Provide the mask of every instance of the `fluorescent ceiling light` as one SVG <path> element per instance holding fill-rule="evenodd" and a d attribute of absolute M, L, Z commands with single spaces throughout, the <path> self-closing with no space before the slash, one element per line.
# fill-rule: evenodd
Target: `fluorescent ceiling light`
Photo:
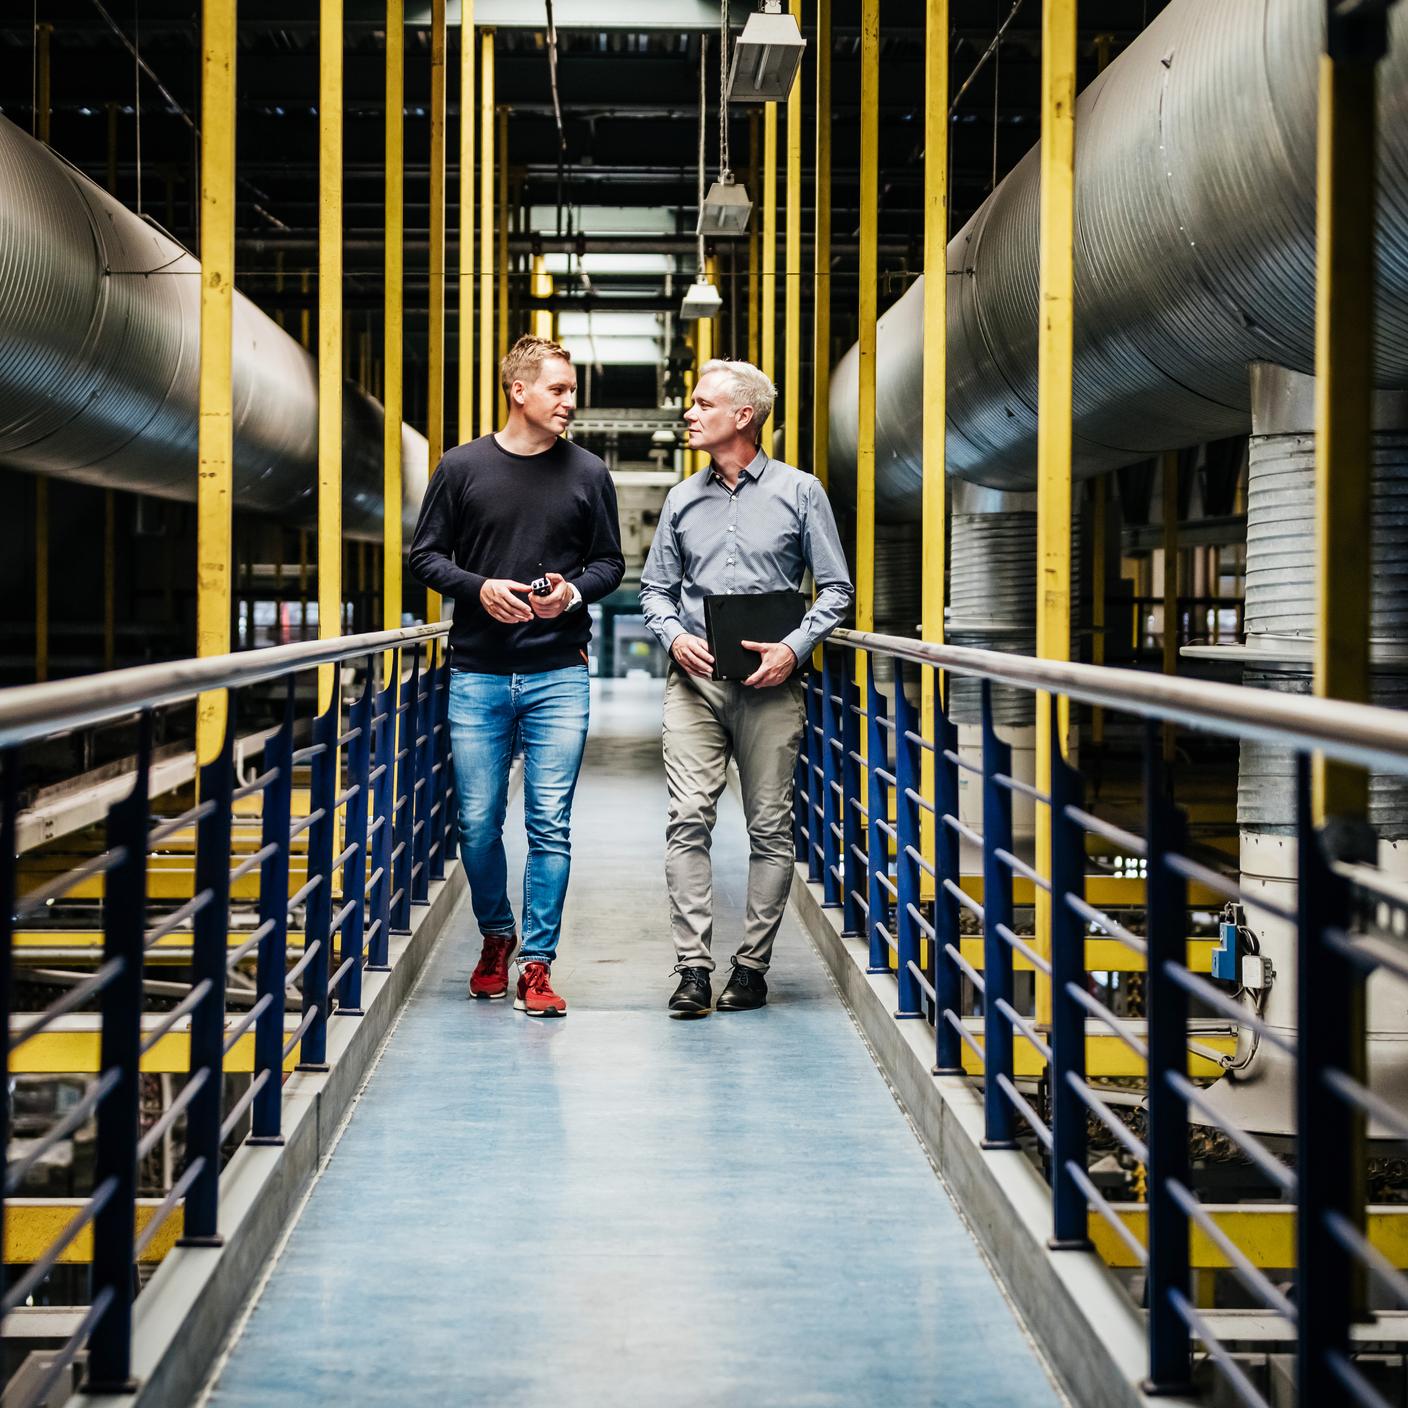
<path fill-rule="evenodd" d="M 789 95 L 798 71 L 805 44 L 795 20 L 791 15 L 780 13 L 780 0 L 765 0 L 767 9 L 750 15 L 741 34 L 735 43 L 729 77 L 729 101 L 740 103 L 760 103 L 785 100 Z"/>
<path fill-rule="evenodd" d="M 751 202 L 744 186 L 735 182 L 731 173 L 725 173 L 724 177 L 712 184 L 702 206 L 696 229 L 696 234 L 742 235 L 746 232 L 751 209 Z"/>
<path fill-rule="evenodd" d="M 686 294 L 681 307 L 681 318 L 688 321 L 710 319 L 718 315 L 722 307 L 722 300 L 718 288 L 704 276 L 700 276 L 691 286 Z"/>

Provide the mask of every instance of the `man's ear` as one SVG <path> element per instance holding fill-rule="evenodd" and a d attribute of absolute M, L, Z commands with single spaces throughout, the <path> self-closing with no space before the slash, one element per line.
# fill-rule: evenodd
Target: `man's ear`
<path fill-rule="evenodd" d="M 737 409 L 742 412 L 742 419 L 736 421 L 737 428 L 741 432 L 747 429 L 752 423 L 754 419 L 754 408 L 751 406 L 745 406 Z"/>

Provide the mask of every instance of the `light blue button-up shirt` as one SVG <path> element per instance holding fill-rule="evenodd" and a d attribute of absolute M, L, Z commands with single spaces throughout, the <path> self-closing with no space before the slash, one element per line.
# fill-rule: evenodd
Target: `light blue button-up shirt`
<path fill-rule="evenodd" d="M 704 599 L 707 595 L 748 594 L 801 589 L 806 570 L 812 573 L 818 596 L 798 627 L 784 641 L 803 664 L 818 643 L 841 623 L 854 591 L 826 491 L 815 477 L 758 452 L 731 491 L 712 467 L 677 484 L 668 494 L 641 580 L 641 601 L 646 624 L 667 651 L 682 632 L 706 638 Z"/>

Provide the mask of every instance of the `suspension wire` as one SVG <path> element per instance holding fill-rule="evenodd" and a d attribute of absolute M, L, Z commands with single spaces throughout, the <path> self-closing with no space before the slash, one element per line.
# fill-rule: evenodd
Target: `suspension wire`
<path fill-rule="evenodd" d="M 1000 84 L 1001 46 L 1001 34 L 999 30 L 998 37 L 998 46 L 994 56 L 993 102 L 992 123 L 992 166 L 990 190 L 995 190 L 997 183 L 998 149 L 998 131 Z"/>
<path fill-rule="evenodd" d="M 989 60 L 998 49 L 1007 30 L 1011 25 L 1022 7 L 1024 0 L 1015 0 L 1007 17 L 998 28 L 993 39 L 957 92 L 949 108 L 949 117 L 953 116 L 962 98 Z"/>
<path fill-rule="evenodd" d="M 698 276 L 702 281 L 706 271 L 705 240 L 702 216 L 705 196 L 706 131 L 707 109 L 707 71 L 708 35 L 701 35 L 699 105 L 698 167 L 697 181 L 699 218 L 697 236 Z"/>
<path fill-rule="evenodd" d="M 727 76 L 729 14 L 729 0 L 721 0 L 721 22 L 719 63 L 720 87 L 719 123 L 720 127 L 720 180 L 724 182 L 731 180 L 728 123 Z"/>
<path fill-rule="evenodd" d="M 31 136 L 37 138 L 38 66 L 38 0 L 33 0 L 32 11 L 31 96 Z"/>
<path fill-rule="evenodd" d="M 141 73 L 142 61 L 140 57 L 140 0 L 134 0 L 134 42 L 129 46 L 134 57 L 134 99 L 136 166 L 136 214 L 142 216 L 142 131 L 141 108 Z"/>

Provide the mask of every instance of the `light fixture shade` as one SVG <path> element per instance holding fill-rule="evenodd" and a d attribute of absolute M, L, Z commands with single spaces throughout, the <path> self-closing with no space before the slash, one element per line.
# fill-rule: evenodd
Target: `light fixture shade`
<path fill-rule="evenodd" d="M 758 12 L 750 15 L 741 34 L 735 43 L 729 77 L 728 100 L 737 103 L 761 103 L 784 100 L 788 97 L 799 68 L 805 44 L 795 20 L 790 14 Z"/>
<path fill-rule="evenodd" d="M 722 299 L 719 291 L 715 285 L 705 277 L 700 276 L 690 287 L 686 294 L 681 307 L 681 319 L 688 321 L 710 319 L 718 315 L 722 307 Z"/>
<path fill-rule="evenodd" d="M 695 234 L 729 236 L 738 236 L 746 233 L 751 210 L 751 202 L 745 187 L 735 182 L 731 174 L 712 184 L 701 208 Z"/>

